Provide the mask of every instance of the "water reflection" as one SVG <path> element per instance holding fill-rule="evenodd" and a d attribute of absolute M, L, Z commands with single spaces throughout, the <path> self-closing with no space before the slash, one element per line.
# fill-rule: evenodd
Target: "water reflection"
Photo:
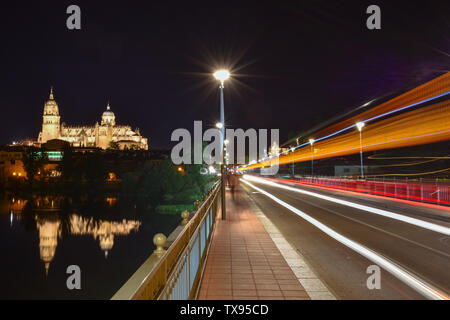
<path fill-rule="evenodd" d="M 137 232 L 141 224 L 141 221 L 127 220 L 123 219 L 121 222 L 100 220 L 95 223 L 92 218 L 88 219 L 74 214 L 70 216 L 70 226 L 71 234 L 78 235 L 92 235 L 97 240 L 98 238 L 100 247 L 105 253 L 106 258 L 109 250 L 111 250 L 114 244 L 114 237 L 119 236 L 125 236 L 131 233 L 132 231 Z"/>
<path fill-rule="evenodd" d="M 94 239 L 99 241 L 100 248 L 104 251 L 105 259 L 108 255 L 108 252 L 113 248 L 115 236 L 125 236 L 131 233 L 132 231 L 137 232 L 141 224 L 141 221 L 125 220 L 125 219 L 120 222 L 99 220 L 95 221 L 91 218 L 86 218 L 72 213 L 69 218 L 69 230 L 71 235 L 92 235 Z M 62 233 L 61 219 L 44 218 L 37 215 L 35 217 L 36 223 L 39 233 L 39 239 L 40 257 L 45 265 L 46 274 L 48 274 L 50 264 L 54 257 L 58 241 L 61 237 Z"/>
<path fill-rule="evenodd" d="M 35 225 L 38 231 L 39 237 L 39 246 L 40 258 L 44 264 L 46 276 L 48 273 L 50 265 L 55 256 L 56 249 L 58 245 L 58 240 L 62 238 L 63 228 L 64 221 L 68 235 L 83 236 L 92 236 L 98 243 L 106 258 L 113 247 L 115 237 L 128 235 L 132 232 L 138 232 L 142 222 L 138 220 L 131 220 L 123 219 L 119 221 L 100 219 L 94 219 L 94 217 L 85 217 L 76 213 L 67 214 L 61 213 L 67 200 L 70 204 L 72 199 L 62 196 L 34 196 L 30 203 L 28 200 L 11 198 L 6 208 L 0 208 L 0 210 L 10 212 L 10 221 L 12 226 L 14 220 L 21 220 L 26 210 L 28 204 L 34 216 Z M 110 208 L 117 204 L 117 197 L 105 197 L 105 202 Z"/>
<path fill-rule="evenodd" d="M 144 203 L 119 199 L 113 194 L 93 196 L 72 192 L 68 195 L 61 195 L 55 191 L 53 195 L 48 192 L 39 194 L 9 194 L 0 196 L 0 250 L 4 258 L 0 266 L 0 299 L 109 299 L 145 261 L 154 250 L 153 237 L 156 233 L 170 234 L 180 222 L 180 215 L 156 214 Z M 82 290 L 68 290 L 66 286 L 67 274 L 67 266 L 77 264 L 82 270 Z"/>

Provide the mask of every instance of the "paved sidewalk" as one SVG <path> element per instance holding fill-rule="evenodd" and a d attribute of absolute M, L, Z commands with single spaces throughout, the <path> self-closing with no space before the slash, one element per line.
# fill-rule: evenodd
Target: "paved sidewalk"
<path fill-rule="evenodd" d="M 218 217 L 216 227 L 198 296 L 198 300 L 262 299 L 290 299 L 301 300 L 310 298 L 289 266 L 251 207 L 244 195 L 238 187 L 233 198 L 231 191 L 227 191 L 227 220 L 222 220 Z"/>

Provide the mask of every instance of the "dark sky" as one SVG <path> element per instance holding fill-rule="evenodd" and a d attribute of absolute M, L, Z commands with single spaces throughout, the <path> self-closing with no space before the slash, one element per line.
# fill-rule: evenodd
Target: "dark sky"
<path fill-rule="evenodd" d="M 299 0 L 290 2 L 278 1 L 208 1 L 203 3 L 194 1 L 173 2 L 169 1 L 121 2 L 103 1 L 2 1 L 0 12 L 0 105 L 1 111 L 0 144 L 29 137 L 36 138 L 41 127 L 43 106 L 52 84 L 63 121 L 69 124 L 93 124 L 98 121 L 109 100 L 118 122 L 140 128 L 142 134 L 149 137 L 150 148 L 169 147 L 171 132 L 177 128 L 192 129 L 194 120 L 203 120 L 205 126 L 212 126 L 218 119 L 218 100 L 217 85 L 209 73 L 218 67 L 230 67 L 235 75 L 226 86 L 226 120 L 228 126 L 238 128 L 280 128 L 283 141 L 291 130 L 306 130 L 326 119 L 388 92 L 401 91 L 435 77 L 450 69 L 450 1 L 305 1 Z M 382 30 L 371 31 L 366 28 L 366 7 L 371 4 L 379 4 L 382 12 Z M 66 28 L 66 8 L 71 4 L 80 5 L 82 14 L 82 31 L 71 31 Z"/>

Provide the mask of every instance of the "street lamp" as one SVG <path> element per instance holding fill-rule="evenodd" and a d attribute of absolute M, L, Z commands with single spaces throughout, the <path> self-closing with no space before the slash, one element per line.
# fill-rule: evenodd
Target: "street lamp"
<path fill-rule="evenodd" d="M 295 168 L 294 159 L 292 159 L 292 178 L 295 179 Z M 290 151 L 291 151 L 293 154 L 295 150 L 294 147 L 291 147 Z"/>
<path fill-rule="evenodd" d="M 313 145 L 315 141 L 315 140 L 311 138 L 310 140 L 309 138 L 309 142 L 311 147 L 312 156 L 311 165 L 311 178 L 313 177 L 314 161 L 313 163 L 314 159 L 314 154 Z"/>
<path fill-rule="evenodd" d="M 228 79 L 230 75 L 229 71 L 224 69 L 220 69 L 222 70 L 219 70 L 214 73 L 214 77 L 221 82 L 221 86 L 223 86 L 224 81 Z"/>
<path fill-rule="evenodd" d="M 360 142 L 360 170 L 362 179 L 364 179 L 363 159 L 362 148 L 362 129 L 365 125 L 365 123 L 363 122 L 358 122 L 357 121 L 356 126 L 359 132 Z"/>
<path fill-rule="evenodd" d="M 225 167 L 225 156 L 224 147 L 225 133 L 224 126 L 225 128 L 224 109 L 224 96 L 223 91 L 224 87 L 224 83 L 230 76 L 229 70 L 222 69 L 217 71 L 213 75 L 215 79 L 219 81 L 220 97 L 220 123 L 216 124 L 217 128 L 221 131 L 221 147 L 222 153 L 221 176 L 221 185 L 222 207 L 222 219 L 225 220 L 226 218 L 225 193 L 225 176 L 226 172 Z"/>

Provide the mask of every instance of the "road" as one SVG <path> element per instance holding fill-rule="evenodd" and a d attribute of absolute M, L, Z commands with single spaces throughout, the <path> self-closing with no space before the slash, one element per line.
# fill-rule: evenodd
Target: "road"
<path fill-rule="evenodd" d="M 279 230 L 290 244 L 303 254 L 314 271 L 338 299 L 423 299 L 430 298 L 429 291 L 444 297 L 450 297 L 450 237 L 448 233 L 450 225 L 450 211 L 399 202 L 380 197 L 376 198 L 364 195 L 283 183 L 282 181 L 272 181 L 268 184 L 259 178 L 249 180 L 244 177 L 240 186 Z M 367 289 L 367 280 L 370 275 L 366 273 L 367 267 L 374 264 L 379 265 L 371 256 L 364 256 L 353 247 L 335 237 L 341 237 L 354 242 L 358 246 L 369 249 L 374 256 L 392 264 L 392 268 L 381 265 L 381 289 Z M 360 208 L 361 205 L 394 213 L 393 217 L 384 216 Z M 338 235 L 334 237 L 318 227 L 320 222 Z M 427 289 L 417 290 L 417 283 L 424 284 Z M 406 276 L 400 276 L 395 267 L 399 267 Z M 338 201 L 330 201 L 322 196 L 332 197 Z M 343 199 L 354 205 L 339 203 Z M 314 192 L 306 195 L 301 191 Z M 288 186 L 288 189 L 279 186 Z"/>

